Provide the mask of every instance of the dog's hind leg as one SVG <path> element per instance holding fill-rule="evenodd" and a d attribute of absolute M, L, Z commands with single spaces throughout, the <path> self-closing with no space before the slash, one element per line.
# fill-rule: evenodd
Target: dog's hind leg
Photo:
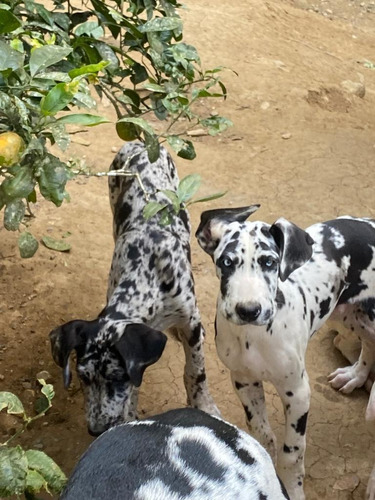
<path fill-rule="evenodd" d="M 197 408 L 213 415 L 220 416 L 220 412 L 215 404 L 211 395 L 210 395 L 206 378 L 204 351 L 203 343 L 204 343 L 205 332 L 199 316 L 192 317 L 189 326 L 178 328 L 178 335 L 183 345 L 185 356 L 184 382 L 187 394 L 187 401 L 190 406 Z"/>
<path fill-rule="evenodd" d="M 231 372 L 232 383 L 236 393 L 242 404 L 246 414 L 246 423 L 252 436 L 256 438 L 267 450 L 276 465 L 276 438 L 269 423 L 266 407 L 263 385 L 262 381 L 248 373 Z"/>

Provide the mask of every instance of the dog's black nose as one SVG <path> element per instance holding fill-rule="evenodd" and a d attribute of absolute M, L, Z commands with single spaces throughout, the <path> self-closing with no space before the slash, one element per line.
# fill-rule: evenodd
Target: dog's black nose
<path fill-rule="evenodd" d="M 261 307 L 260 305 L 255 303 L 256 304 L 237 304 L 236 308 L 236 312 L 240 319 L 245 322 L 250 323 L 256 320 L 259 316 L 261 312 Z"/>

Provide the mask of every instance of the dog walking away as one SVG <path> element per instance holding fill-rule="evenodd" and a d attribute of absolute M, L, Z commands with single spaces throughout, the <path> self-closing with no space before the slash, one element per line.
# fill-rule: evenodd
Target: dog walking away
<path fill-rule="evenodd" d="M 111 170 L 122 169 L 125 165 L 134 177 L 116 176 L 109 177 L 109 189 L 112 212 L 115 246 L 110 273 L 106 306 L 97 319 L 92 321 L 74 320 L 57 328 L 50 333 L 50 338 L 54 360 L 62 368 L 65 387 L 69 386 L 71 379 L 69 360 L 72 350 L 76 351 L 77 364 L 76 369 L 84 392 L 88 429 L 91 434 L 98 435 L 111 426 L 136 418 L 137 396 L 145 369 L 160 358 L 166 342 L 166 336 L 160 331 L 173 327 L 176 335 L 183 345 L 186 359 L 184 378 L 188 404 L 214 414 L 219 413 L 208 391 L 206 378 L 203 348 L 204 332 L 196 300 L 190 258 L 190 226 L 188 213 L 182 209 L 170 225 L 161 226 L 159 214 L 147 221 L 142 214 L 147 201 L 143 189 L 147 190 L 149 200 L 167 204 L 169 199 L 158 190 L 176 190 L 179 182 L 175 166 L 168 152 L 161 146 L 159 160 L 150 164 L 147 153 L 142 143 L 127 143 L 114 158 Z"/>
<path fill-rule="evenodd" d="M 61 500 L 91 499 L 132 500 L 279 500 L 288 498 L 287 493 L 278 479 L 271 459 L 265 449 L 254 439 L 244 432 L 218 418 L 192 408 L 187 408 L 170 411 L 146 420 L 119 425 L 102 434 L 89 448 L 79 461 L 62 495 Z"/>
<path fill-rule="evenodd" d="M 267 417 L 262 381 L 270 381 L 275 387 L 282 401 L 285 414 L 285 435 L 277 457 L 277 470 L 292 500 L 303 499 L 305 434 L 310 401 L 310 388 L 305 366 L 305 353 L 308 341 L 331 315 L 343 322 L 344 326 L 360 337 L 362 346 L 358 361 L 352 366 L 338 369 L 328 377 L 331 385 L 346 394 L 365 383 L 375 357 L 375 221 L 346 216 L 311 226 L 305 231 L 283 218 L 271 225 L 261 222 L 246 222 L 247 218 L 258 209 L 258 204 L 249 207 L 206 211 L 201 215 L 201 222 L 196 234 L 201 247 L 212 257 L 220 283 L 216 321 L 216 344 L 219 357 L 230 370 L 234 388 L 245 410 L 248 427 L 253 434 L 268 450 L 272 457 L 276 459 L 276 441 Z"/>

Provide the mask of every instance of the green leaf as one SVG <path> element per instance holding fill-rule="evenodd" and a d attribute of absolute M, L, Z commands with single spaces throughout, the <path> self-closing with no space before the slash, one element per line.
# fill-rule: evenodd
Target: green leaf
<path fill-rule="evenodd" d="M 177 195 L 181 203 L 185 202 L 191 198 L 196 193 L 200 186 L 201 182 L 201 176 L 198 174 L 190 174 L 181 180 L 177 189 Z"/>
<path fill-rule="evenodd" d="M 18 246 L 21 258 L 31 258 L 36 252 L 38 248 L 39 244 L 38 242 L 32 234 L 28 232 L 22 232 L 18 239 Z"/>
<path fill-rule="evenodd" d="M 131 82 L 135 85 L 139 84 L 148 79 L 148 74 L 146 68 L 142 65 L 138 63 L 134 63 L 132 67 L 133 74 L 130 78 Z"/>
<path fill-rule="evenodd" d="M 147 83 L 143 85 L 143 89 L 144 88 L 153 92 L 166 93 L 166 90 L 162 86 L 152 83 Z"/>
<path fill-rule="evenodd" d="M 70 143 L 70 137 L 68 133 L 65 128 L 64 123 L 59 123 L 57 119 L 56 121 L 51 127 L 51 132 L 53 139 L 62 151 L 65 151 L 68 147 Z"/>
<path fill-rule="evenodd" d="M 173 221 L 173 217 L 171 213 L 170 213 L 168 209 L 164 209 L 161 213 L 161 218 L 160 216 L 159 224 L 162 226 L 166 226 L 172 223 Z"/>
<path fill-rule="evenodd" d="M 194 147 L 191 141 L 185 140 L 178 136 L 174 135 L 171 135 L 166 138 L 168 143 L 173 149 L 177 154 L 179 156 L 186 159 L 194 159 L 196 155 L 195 152 Z"/>
<path fill-rule="evenodd" d="M 3 446 L 4 447 L 0 447 L 0 474 L 1 478 L 0 485 L 0 498 L 12 495 L 20 495 L 24 492 L 26 481 L 28 462 L 25 453 L 20 446 L 11 448 Z"/>
<path fill-rule="evenodd" d="M 147 203 L 143 210 L 143 215 L 146 220 L 148 220 L 162 210 L 167 206 L 167 203 L 162 204 L 154 201 L 150 201 L 152 202 Z"/>
<path fill-rule="evenodd" d="M 158 139 L 158 137 L 154 134 L 150 134 L 147 132 L 144 133 L 145 139 L 145 144 L 148 155 L 148 157 L 151 163 L 152 163 L 156 162 L 159 158 L 160 154 L 160 145 Z"/>
<path fill-rule="evenodd" d="M 39 397 L 35 402 L 34 408 L 37 414 L 44 414 L 51 406 L 51 405 L 47 398 L 43 395 Z"/>
<path fill-rule="evenodd" d="M 169 190 L 162 190 L 161 192 L 164 194 L 171 200 L 174 212 L 177 214 L 178 214 L 181 208 L 180 201 L 176 193 L 176 192 Z"/>
<path fill-rule="evenodd" d="M 28 450 L 25 452 L 27 459 L 29 468 L 36 471 L 46 480 L 48 487 L 52 493 L 57 494 L 61 491 L 65 484 L 67 479 L 65 475 L 57 464 L 47 455 L 43 452 L 38 450 Z"/>
<path fill-rule="evenodd" d="M 27 470 L 26 483 L 25 489 L 29 492 L 34 494 L 39 492 L 42 488 L 48 488 L 47 482 L 45 480 L 42 475 L 37 472 L 37 471 L 28 469 L 30 470 Z"/>
<path fill-rule="evenodd" d="M 215 116 L 200 120 L 201 125 L 202 125 L 208 129 L 208 133 L 213 136 L 219 133 L 224 131 L 228 128 L 232 126 L 233 124 L 230 120 L 220 116 Z"/>
<path fill-rule="evenodd" d="M 8 408 L 6 413 L 13 414 L 25 414 L 25 411 L 23 406 L 22 403 L 17 396 L 10 392 L 9 392 L 4 391 L 0 392 L 0 410 L 1 412 L 4 408 Z"/>
<path fill-rule="evenodd" d="M 86 35 L 97 39 L 102 37 L 104 35 L 104 31 L 102 27 L 100 26 L 99 25 L 97 21 L 87 21 L 77 26 L 75 30 L 75 35 L 78 36 Z"/>
<path fill-rule="evenodd" d="M 48 67 L 57 63 L 61 61 L 73 51 L 73 49 L 69 47 L 62 47 L 55 45 L 47 45 L 34 49 L 31 54 L 29 63 L 30 67 L 30 73 L 33 78 L 38 72 L 45 70 Z"/>
<path fill-rule="evenodd" d="M 35 182 L 33 178 L 33 170 L 29 167 L 25 166 L 21 167 L 17 174 L 12 178 L 7 178 L 2 184 L 2 188 L 4 193 L 9 199 L 20 198 L 27 198 L 30 193 L 34 190 Z"/>
<path fill-rule="evenodd" d="M 5 10 L 1 8 L 0 11 L 0 34 L 9 33 L 15 30 L 19 27 L 20 27 L 22 23 L 21 22 L 17 17 L 8 10 Z"/>
<path fill-rule="evenodd" d="M 110 123 L 111 121 L 104 117 L 98 115 L 84 114 L 85 113 L 79 114 L 80 113 L 75 114 L 69 114 L 57 119 L 55 122 L 65 124 L 75 124 L 85 126 L 94 126 L 105 123 Z"/>
<path fill-rule="evenodd" d="M 11 48 L 6 42 L 0 41 L 0 71 L 4 71 L 8 69 L 16 70 L 22 68 L 23 68 L 24 55 L 18 51 Z"/>
<path fill-rule="evenodd" d="M 119 136 L 121 139 L 128 141 L 136 139 L 140 134 L 141 130 L 142 131 L 146 132 L 152 136 L 155 136 L 154 131 L 151 125 L 145 120 L 141 118 L 131 117 L 120 118 L 116 124 L 116 129 Z"/>
<path fill-rule="evenodd" d="M 70 251 L 71 247 L 71 245 L 65 241 L 55 239 L 51 237 L 47 236 L 43 236 L 42 239 L 43 244 L 48 248 L 57 251 L 61 252 L 65 252 Z"/>
<path fill-rule="evenodd" d="M 223 192 L 218 192 L 208 196 L 199 198 L 191 201 L 186 204 L 189 205 L 197 203 L 211 201 L 222 197 L 226 195 L 227 191 Z"/>
<path fill-rule="evenodd" d="M 53 202 L 56 206 L 60 206 L 66 197 L 65 186 L 68 179 L 67 168 L 59 159 L 50 154 L 47 154 L 43 163 L 38 171 L 39 175 L 37 178 L 41 194 L 48 200 Z"/>
<path fill-rule="evenodd" d="M 25 205 L 21 199 L 17 199 L 6 204 L 6 207 L 4 211 L 4 226 L 7 230 L 14 231 L 18 229 L 21 222 L 24 216 L 25 212 Z"/>
<path fill-rule="evenodd" d="M 147 22 L 138 28 L 140 32 L 144 33 L 151 32 L 168 31 L 182 28 L 182 20 L 178 17 L 159 17 L 154 19 Z"/>
<path fill-rule="evenodd" d="M 47 116 L 48 115 L 53 115 L 62 110 L 73 100 L 74 94 L 68 84 L 61 82 L 51 89 L 45 97 L 41 101 L 40 107 L 43 114 Z"/>
<path fill-rule="evenodd" d="M 102 61 L 96 64 L 91 64 L 83 66 L 82 67 L 71 70 L 68 74 L 71 79 L 73 79 L 79 76 L 97 73 L 101 71 L 111 63 L 108 61 Z"/>
<path fill-rule="evenodd" d="M 52 384 L 47 384 L 44 379 L 38 379 L 39 382 L 42 386 L 41 393 L 46 397 L 50 404 L 55 395 L 55 393 L 54 388 Z"/>

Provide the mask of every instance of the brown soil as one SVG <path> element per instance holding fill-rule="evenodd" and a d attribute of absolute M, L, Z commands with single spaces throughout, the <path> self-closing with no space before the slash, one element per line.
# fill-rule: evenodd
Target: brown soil
<path fill-rule="evenodd" d="M 271 222 L 281 215 L 304 227 L 318 221 L 345 214 L 375 216 L 372 179 L 375 149 L 375 70 L 365 66 L 366 61 L 375 62 L 375 5 L 373 0 L 256 0 L 216 1 L 186 0 L 187 9 L 184 13 L 186 40 L 197 46 L 206 67 L 224 65 L 236 71 L 238 76 L 229 71 L 225 75 L 229 96 L 225 103 L 211 101 L 202 104 L 207 112 L 215 110 L 233 119 L 234 127 L 220 138 L 200 137 L 196 139 L 197 159 L 192 163 L 178 159 L 180 176 L 197 170 L 204 178 L 203 194 L 228 189 L 226 198 L 191 209 L 194 230 L 202 208 L 262 203 L 259 218 Z M 51 373 L 56 392 L 54 405 L 47 418 L 38 422 L 22 440 L 23 444 L 44 449 L 69 473 L 75 462 L 91 441 L 86 431 L 82 397 L 76 378 L 70 392 L 63 391 L 60 371 L 51 360 L 48 333 L 53 327 L 75 318 L 91 319 L 104 307 L 108 272 L 113 246 L 106 180 L 80 177 L 68 186 L 72 201 L 58 209 L 43 200 L 36 205 L 32 231 L 39 237 L 45 234 L 58 237 L 69 231 L 72 251 L 62 254 L 41 247 L 34 259 L 22 260 L 16 248 L 16 235 L 0 227 L 0 313 L 0 389 L 16 392 L 30 409 L 37 373 L 44 369 Z M 364 422 L 364 414 L 368 395 L 361 389 L 345 397 L 329 387 L 325 376 L 345 362 L 334 348 L 326 326 L 309 345 L 307 360 L 312 389 L 312 405 L 308 428 L 308 444 L 306 460 L 306 499 L 362 499 L 370 470 L 375 460 L 372 428 Z M 207 331 L 206 353 L 210 387 L 224 418 L 244 428 L 244 414 L 231 388 L 227 371 L 217 359 L 213 338 L 213 323 L 218 285 L 210 260 L 192 240 L 192 252 L 199 304 Z M 182 382 L 183 353 L 181 347 L 171 338 L 161 360 L 146 372 L 139 405 L 140 415 L 146 416 L 185 405 L 185 395 Z M 112 148 L 122 145 L 111 124 L 75 136 L 70 153 L 81 159 L 85 154 L 87 164 L 97 171 L 106 170 L 114 155 Z M 273 389 L 268 389 L 272 423 L 280 433 L 283 419 L 280 403 Z M 340 84 L 346 80 L 363 83 L 367 92 L 362 98 L 352 94 Z M 13 424 L 2 417 L 3 432 Z"/>

